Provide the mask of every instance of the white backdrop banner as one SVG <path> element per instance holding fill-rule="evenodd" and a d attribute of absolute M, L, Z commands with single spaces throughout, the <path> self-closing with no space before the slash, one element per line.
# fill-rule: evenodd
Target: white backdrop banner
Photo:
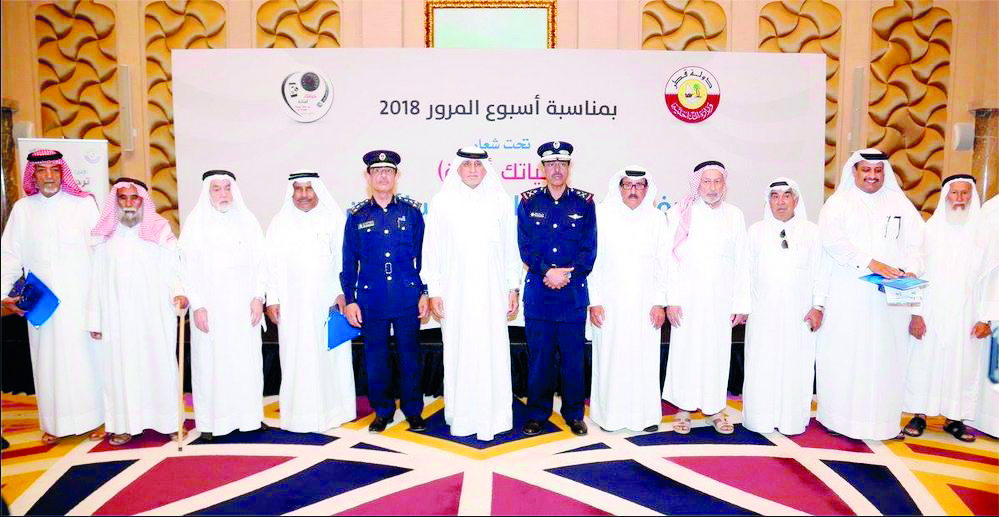
<path fill-rule="evenodd" d="M 514 206 L 518 193 L 542 184 L 537 146 L 555 139 L 574 144 L 571 185 L 604 197 L 609 176 L 628 165 L 645 165 L 660 188 L 660 209 L 684 197 L 693 165 L 706 160 L 722 161 L 729 172 L 728 200 L 744 210 L 748 223 L 761 219 L 767 181 L 782 175 L 797 180 L 814 215 L 822 203 L 825 123 L 825 57 L 821 54 L 569 50 L 350 49 L 173 50 L 173 87 L 178 187 L 182 221 L 198 198 L 202 171 L 222 168 L 236 173 L 245 200 L 265 228 L 281 206 L 287 174 L 303 168 L 316 170 L 344 208 L 367 197 L 362 154 L 373 149 L 390 149 L 402 154 L 399 192 L 426 203 L 437 190 L 456 149 L 470 144 L 487 148 Z"/>

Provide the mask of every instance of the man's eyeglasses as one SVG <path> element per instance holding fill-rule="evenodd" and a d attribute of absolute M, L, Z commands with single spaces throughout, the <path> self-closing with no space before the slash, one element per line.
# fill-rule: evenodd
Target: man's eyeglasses
<path fill-rule="evenodd" d="M 786 230 L 781 230 L 780 234 L 779 235 L 782 240 L 781 245 L 782 249 L 788 249 L 789 247 L 788 243 L 786 239 Z"/>
<path fill-rule="evenodd" d="M 639 183 L 634 183 L 626 184 L 622 183 L 619 187 L 623 190 L 632 190 L 641 191 L 647 189 L 647 184 Z"/>
<path fill-rule="evenodd" d="M 394 168 L 378 168 L 369 170 L 369 174 L 372 176 L 394 176 L 397 172 Z"/>

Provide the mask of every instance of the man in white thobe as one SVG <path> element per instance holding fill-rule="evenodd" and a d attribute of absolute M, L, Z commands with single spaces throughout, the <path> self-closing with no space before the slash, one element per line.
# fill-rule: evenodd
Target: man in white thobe
<path fill-rule="evenodd" d="M 902 431 L 908 436 L 921 436 L 927 424 L 927 416 L 943 415 L 946 419 L 944 430 L 961 441 L 972 442 L 976 437 L 967 430 L 963 420 L 974 420 L 979 392 L 979 382 L 984 375 L 985 365 L 981 360 L 991 330 L 987 322 L 980 320 L 982 295 L 988 262 L 988 242 L 983 239 L 980 205 L 973 176 L 959 173 L 944 180 L 937 208 L 927 223 L 923 250 L 926 266 L 925 278 L 929 283 L 924 292 L 921 306 L 913 307 L 909 330 L 911 337 L 903 410 L 914 414 Z"/>
<path fill-rule="evenodd" d="M 196 425 L 205 440 L 237 430 L 250 431 L 262 428 L 263 410 L 263 384 L 261 334 L 266 271 L 264 236 L 259 224 L 243 201 L 234 174 L 221 170 L 212 170 L 203 174 L 203 183 L 200 198 L 185 222 L 179 242 L 181 251 L 183 284 L 193 310 L 192 345 L 192 382 Z"/>
<path fill-rule="evenodd" d="M 89 327 L 92 337 L 98 341 L 102 357 L 105 410 L 105 431 L 112 434 L 110 445 L 118 446 L 127 443 L 134 436 L 150 428 L 162 434 L 176 434 L 179 429 L 177 346 L 177 307 L 186 308 L 187 300 L 182 294 L 179 272 L 179 257 L 175 238 L 168 222 L 157 213 L 144 183 L 130 178 L 120 178 L 112 186 L 99 221 L 90 234 L 96 238 L 89 307 Z"/>
<path fill-rule="evenodd" d="M 524 272 L 517 244 L 517 223 L 512 200 L 504 191 L 485 151 L 476 147 L 464 147 L 457 152 L 439 193 L 432 198 L 424 243 L 421 277 L 428 288 L 432 313 L 441 323 L 444 351 L 444 387 L 445 419 L 453 436 L 475 435 L 478 440 L 487 441 L 512 428 L 512 388 L 508 321 L 516 314 L 519 303 L 519 285 Z"/>
<path fill-rule="evenodd" d="M 983 296 L 980 308 L 981 312 L 980 321 L 990 321 L 994 337 L 999 330 L 999 196 L 995 196 L 982 205 L 981 216 L 983 220 L 982 228 L 990 250 L 988 254 L 989 260 L 986 267 L 988 272 L 983 288 Z M 994 437 L 999 437 L 999 385 L 992 382 L 987 376 L 987 372 L 978 379 L 979 395 L 975 419 L 968 423 L 975 428 Z M 991 345 L 986 345 L 980 360 L 985 365 L 991 365 Z"/>
<path fill-rule="evenodd" d="M 59 152 L 51 150 L 39 150 L 28 155 L 22 186 L 26 196 L 15 202 L 0 242 L 0 293 L 4 307 L 23 317 L 24 313 L 16 304 L 21 298 L 7 296 L 17 280 L 29 271 L 47 285 L 59 299 L 60 304 L 50 318 L 38 328 L 28 324 L 29 347 L 43 444 L 52 445 L 61 437 L 92 431 L 90 438 L 98 441 L 104 435 L 99 429 L 104 419 L 99 350 L 87 331 L 87 302 L 91 271 L 92 249 L 89 243 L 89 233 L 98 219 L 99 211 L 93 196 L 80 188 Z"/>
<path fill-rule="evenodd" d="M 672 326 L 663 398 L 682 410 L 674 416 L 674 431 L 684 435 L 690 431 L 690 411 L 700 409 L 717 432 L 730 435 L 734 430 L 725 413 L 730 363 L 732 328 L 745 322 L 751 305 L 744 215 L 741 210 L 725 201 L 727 174 L 724 165 L 716 161 L 707 161 L 696 166 L 691 176 L 687 196 L 667 212 L 672 242 L 668 263 L 667 317 Z"/>
<path fill-rule="evenodd" d="M 824 328 L 818 337 L 816 357 L 818 420 L 829 430 L 852 438 L 880 440 L 905 437 L 899 432 L 907 357 L 910 307 L 889 306 L 885 295 L 877 286 L 859 278 L 874 272 L 887 278 L 919 274 L 922 269 L 921 253 L 924 231 L 923 219 L 900 188 L 887 156 L 877 149 L 866 149 L 854 153 L 844 165 L 835 193 L 826 201 L 819 218 L 820 236 L 824 249 L 832 260 L 830 282 L 824 314 Z"/>
<path fill-rule="evenodd" d="M 613 175 L 609 182 L 607 195 L 596 211 L 599 229 L 596 260 L 589 278 L 590 318 L 593 325 L 593 357 L 590 399 L 590 417 L 605 431 L 625 430 L 655 432 L 662 417 L 659 377 L 661 328 L 665 320 L 666 282 L 666 267 L 669 251 L 667 218 L 654 206 L 658 190 L 644 168 L 632 166 Z"/>
<path fill-rule="evenodd" d="M 743 423 L 747 429 L 762 433 L 779 432 L 788 436 L 804 432 L 810 419 L 813 390 L 816 332 L 821 325 L 828 280 L 821 267 L 823 253 L 817 225 L 807 219 L 807 212 L 798 184 L 789 178 L 779 176 L 768 187 L 763 220 L 753 224 L 748 230 L 748 248 L 753 312 L 748 320 L 746 331 L 745 379 L 743 389 Z"/>
<path fill-rule="evenodd" d="M 356 418 L 356 400 L 350 342 L 328 350 L 327 319 L 332 310 L 344 311 L 344 301 L 338 278 L 340 272 L 344 214 L 315 171 L 300 170 L 290 175 L 282 208 L 268 227 L 266 238 L 268 263 L 267 314 L 279 328 L 280 341 L 281 383 L 279 399 L 281 428 L 295 432 L 323 432 Z"/>

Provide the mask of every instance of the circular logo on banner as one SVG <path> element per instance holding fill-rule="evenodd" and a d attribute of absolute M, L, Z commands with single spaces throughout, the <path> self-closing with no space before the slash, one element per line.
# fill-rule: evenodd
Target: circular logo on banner
<path fill-rule="evenodd" d="M 282 95 L 285 103 L 290 110 L 293 118 L 300 122 L 312 122 L 324 117 L 331 107 L 333 99 L 333 92 L 331 83 L 328 78 L 316 71 L 294 72 L 285 78 L 282 84 Z"/>
<path fill-rule="evenodd" d="M 668 110 L 679 120 L 689 123 L 696 123 L 707 119 L 715 112 L 720 102 L 720 89 L 717 81 L 713 75 L 702 67 L 690 66 L 679 70 L 670 76 L 665 88 L 665 99 Z"/>

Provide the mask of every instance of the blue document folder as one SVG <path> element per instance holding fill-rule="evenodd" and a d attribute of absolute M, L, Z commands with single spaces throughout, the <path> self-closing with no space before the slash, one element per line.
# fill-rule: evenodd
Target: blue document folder
<path fill-rule="evenodd" d="M 335 310 L 331 311 L 327 322 L 328 340 L 328 351 L 344 343 L 349 343 L 352 339 L 361 335 L 360 329 L 351 325 L 343 314 Z"/>
<path fill-rule="evenodd" d="M 876 273 L 873 273 L 859 278 L 879 286 L 879 290 L 884 291 L 883 286 L 891 287 L 898 290 L 905 291 L 924 286 L 929 282 L 918 278 L 908 277 L 901 277 L 894 279 L 888 279 Z"/>
<path fill-rule="evenodd" d="M 28 272 L 26 276 L 15 284 L 8 296 L 13 297 L 21 296 L 17 304 L 18 308 L 25 310 L 25 317 L 34 327 L 38 328 L 50 318 L 60 303 L 58 297 L 38 278 L 32 272 Z"/>

